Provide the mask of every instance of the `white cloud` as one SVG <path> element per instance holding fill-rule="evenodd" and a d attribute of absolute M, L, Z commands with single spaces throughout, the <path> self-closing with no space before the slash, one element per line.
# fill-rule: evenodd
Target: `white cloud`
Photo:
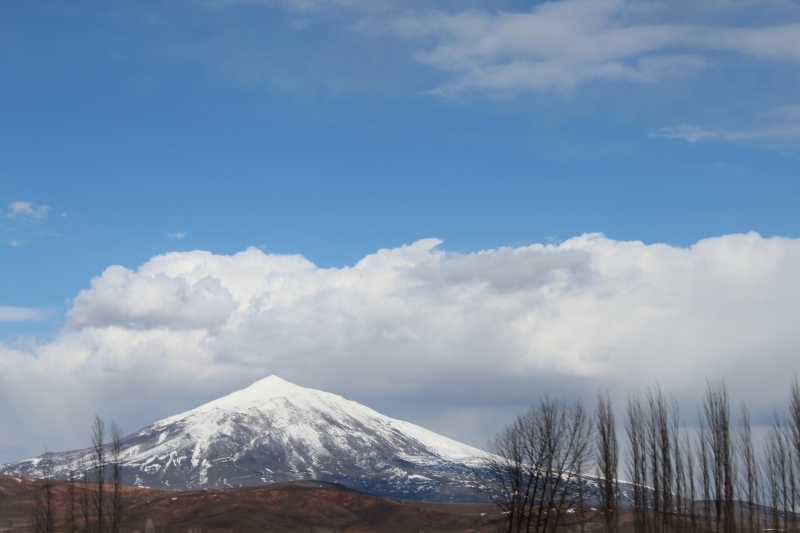
<path fill-rule="evenodd" d="M 173 239 L 184 239 L 188 234 L 188 232 L 176 232 L 174 233 L 167 233 L 167 236 Z"/>
<path fill-rule="evenodd" d="M 305 11 L 330 7 L 341 7 L 351 9 L 364 10 L 368 11 L 386 9 L 397 3 L 393 0 L 283 0 L 282 3 L 290 9 L 296 11 Z"/>
<path fill-rule="evenodd" d="M 39 309 L 15 307 L 4 306 L 0 306 L 0 322 L 17 321 L 42 320 L 46 318 L 48 313 L 46 311 Z"/>
<path fill-rule="evenodd" d="M 135 271 L 112 265 L 75 298 L 66 329 L 52 342 L 0 346 L 0 405 L 14 401 L 14 410 L 0 410 L 0 456 L 12 454 L 13 443 L 32 443 L 19 456 L 39 451 L 43 442 L 55 449 L 82 443 L 93 412 L 115 417 L 131 430 L 274 373 L 303 385 L 326 389 L 436 428 L 479 445 L 494 427 L 541 393 L 592 396 L 598 386 L 612 386 L 620 401 L 629 390 L 657 380 L 682 400 L 698 397 L 706 378 L 727 378 L 734 399 L 745 398 L 755 410 L 783 401 L 787 381 L 796 367 L 800 337 L 795 318 L 800 315 L 800 239 L 763 238 L 754 233 L 706 239 L 689 248 L 616 241 L 590 234 L 552 245 L 505 248 L 464 255 L 444 252 L 434 238 L 374 253 L 349 268 L 319 268 L 302 257 L 265 254 L 255 247 L 229 257 L 198 251 L 158 255 Z M 475 419 L 473 427 L 452 428 L 452 419 Z"/>
<path fill-rule="evenodd" d="M 39 222 L 45 218 L 51 207 L 44 205 L 40 206 L 30 202 L 24 201 L 15 201 L 9 205 L 10 211 L 7 216 L 12 219 L 29 222 Z"/>
<path fill-rule="evenodd" d="M 771 60 L 773 68 L 800 61 L 800 10 L 790 2 L 766 0 L 755 1 L 571 0 L 527 3 L 532 9 L 500 12 L 495 1 L 456 2 L 377 0 L 197 0 L 205 31 L 188 34 L 182 30 L 199 20 L 174 18 L 184 10 L 167 10 L 151 19 L 162 21 L 155 27 L 148 16 L 148 33 L 160 46 L 151 45 L 152 53 L 182 64 L 188 62 L 209 70 L 214 79 L 226 77 L 250 89 L 263 86 L 296 94 L 320 83 L 337 92 L 355 90 L 402 92 L 419 90 L 448 95 L 466 91 L 565 90 L 596 80 L 618 80 L 643 84 L 688 75 L 708 67 L 742 66 L 734 56 Z M 284 35 L 292 45 L 276 49 L 268 36 L 288 30 L 294 35 Z M 313 26 L 313 38 L 300 38 L 295 32 Z M 415 62 L 431 67 L 433 72 L 423 73 L 408 63 Z M 127 55 L 143 53 L 137 49 Z"/>
<path fill-rule="evenodd" d="M 92 288 L 79 293 L 75 300 L 73 308 L 66 314 L 72 327 L 96 327 L 117 326 L 134 329 L 147 328 L 198 329 L 217 327 L 226 321 L 235 307 L 230 291 L 221 286 L 219 279 L 208 276 L 190 283 L 183 277 L 171 277 L 159 272 L 149 276 L 137 275 L 123 267 L 111 266 L 102 275 L 92 280 Z"/>
<path fill-rule="evenodd" d="M 433 91 L 442 94 L 457 93 L 468 89 L 497 90 L 520 89 L 566 89 L 595 79 L 652 82 L 697 71 L 706 65 L 708 53 L 731 52 L 753 57 L 800 62 L 800 25 L 783 23 L 757 27 L 728 27 L 697 23 L 664 22 L 664 3 L 632 0 L 560 0 L 541 3 L 527 12 L 501 12 L 493 14 L 473 9 L 452 14 L 435 10 L 408 15 L 392 24 L 395 32 L 408 39 L 428 39 L 433 44 L 416 56 L 423 63 L 455 75 L 455 79 Z M 727 16 L 746 6 L 722 2 L 718 7 Z M 696 8 L 686 11 L 689 19 Z"/>
<path fill-rule="evenodd" d="M 738 130 L 726 129 L 704 129 L 698 126 L 686 124 L 676 127 L 667 127 L 661 128 L 651 133 L 651 137 L 658 137 L 668 139 L 679 139 L 692 143 L 711 140 L 733 142 L 797 143 L 800 139 L 800 105 L 782 106 L 771 112 L 763 114 L 756 119 L 762 123 L 747 129 Z"/>
<path fill-rule="evenodd" d="M 277 6 L 281 6 L 290 11 L 299 12 L 315 11 L 333 7 L 339 7 L 348 9 L 363 10 L 369 11 L 386 9 L 396 4 L 396 0 L 202 0 L 202 4 L 212 8 L 228 8 L 233 6 L 248 5 L 260 5 L 270 7 Z"/>

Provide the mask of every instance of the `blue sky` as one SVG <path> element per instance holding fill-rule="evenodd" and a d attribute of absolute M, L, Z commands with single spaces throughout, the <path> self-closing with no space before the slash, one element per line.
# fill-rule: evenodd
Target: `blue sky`
<path fill-rule="evenodd" d="M 765 237 L 800 238 L 798 166 L 800 151 L 800 6 L 786 1 L 653 1 L 463 2 L 323 0 L 217 0 L 85 3 L 30 0 L 0 5 L 0 265 L 0 306 L 19 308 L 0 316 L 0 335 L 8 346 L 51 342 L 70 327 L 66 315 L 80 291 L 112 264 L 134 270 L 160 253 L 198 250 L 229 256 L 253 246 L 274 254 L 300 254 L 320 268 L 352 266 L 370 254 L 428 238 L 442 239 L 441 249 L 454 253 L 562 242 L 586 233 L 601 233 L 612 240 L 689 247 L 702 239 L 754 231 Z"/>
<path fill-rule="evenodd" d="M 709 129 L 755 128 L 760 116 L 795 103 L 799 70 L 796 62 L 711 52 L 704 68 L 653 81 L 591 79 L 565 88 L 471 88 L 453 95 L 428 94 L 459 76 L 418 62 L 414 56 L 431 48 L 431 38 L 405 39 L 354 28 L 367 17 L 391 20 L 437 8 L 457 15 L 463 4 L 411 3 L 415 7 L 365 10 L 321 2 L 318 7 L 292 9 L 279 2 L 111 3 L 100 9 L 87 4 L 34 1 L 3 6 L 1 162 L 3 205 L 22 200 L 53 208 L 40 224 L 3 223 L 4 305 L 58 308 L 109 264 L 138 265 L 159 252 L 200 248 L 228 254 L 255 245 L 280 253 L 301 253 L 320 266 L 347 266 L 371 251 L 429 237 L 443 238 L 448 249 L 466 251 L 570 237 L 596 230 L 614 238 L 688 245 L 703 237 L 754 230 L 766 235 L 798 236 L 796 137 L 777 140 L 688 142 L 651 136 L 658 129 L 690 124 Z M 764 12 L 761 21 L 751 22 L 746 11 L 721 2 L 717 16 L 725 25 L 785 23 L 778 3 L 763 2 L 749 11 Z M 474 4 L 476 11 L 494 4 L 515 13 L 529 12 L 535 3 Z M 685 19 L 715 18 L 685 5 Z M 168 237 L 168 233 L 187 233 L 183 241 Z"/>

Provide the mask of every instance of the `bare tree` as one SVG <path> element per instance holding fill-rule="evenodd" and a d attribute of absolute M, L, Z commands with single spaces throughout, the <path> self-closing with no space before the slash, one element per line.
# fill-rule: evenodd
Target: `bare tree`
<path fill-rule="evenodd" d="M 727 393 L 724 383 L 711 381 L 707 383 L 706 393 L 704 398 L 701 423 L 707 430 L 702 434 L 706 440 L 706 448 L 709 454 L 711 473 L 711 480 L 713 484 L 713 500 L 715 516 L 715 527 L 717 532 L 733 533 L 735 529 L 735 523 L 733 495 L 735 469 L 734 469 L 730 429 L 730 411 Z"/>
<path fill-rule="evenodd" d="M 91 512 L 90 510 L 91 490 L 89 484 L 89 472 L 86 464 L 85 463 L 82 472 L 81 510 L 82 512 L 82 533 L 90 533 L 90 516 Z"/>
<path fill-rule="evenodd" d="M 648 491 L 652 510 L 651 517 L 651 527 L 654 532 L 663 533 L 670 525 L 672 506 L 672 491 L 673 475 L 671 445 L 671 428 L 668 408 L 660 387 L 656 386 L 647 388 L 647 407 L 646 428 L 650 482 L 652 488 Z"/>
<path fill-rule="evenodd" d="M 797 527 L 797 486 L 795 456 L 791 449 L 792 447 L 790 435 L 786 435 L 788 454 L 787 476 L 788 480 L 787 488 L 788 492 L 787 503 L 785 509 L 787 516 L 787 520 L 788 528 L 792 531 L 796 531 Z"/>
<path fill-rule="evenodd" d="M 712 501 L 711 486 L 711 453 L 709 447 L 710 438 L 709 436 L 710 430 L 700 412 L 698 412 L 697 441 L 697 452 L 700 471 L 699 472 L 699 478 L 702 501 L 702 513 L 704 527 L 706 531 L 711 531 L 711 505 Z"/>
<path fill-rule="evenodd" d="M 787 514 L 789 495 L 788 485 L 789 481 L 787 470 L 789 466 L 790 451 L 785 436 L 780 418 L 776 413 L 773 417 L 773 424 L 767 435 L 765 443 L 765 462 L 767 495 L 771 513 L 772 528 L 776 530 L 788 527 Z"/>
<path fill-rule="evenodd" d="M 520 417 L 490 442 L 487 448 L 491 455 L 487 461 L 486 468 L 487 477 L 483 486 L 488 496 L 501 510 L 508 518 L 506 532 L 521 531 L 524 515 L 520 509 L 526 504 L 525 495 L 531 491 L 530 485 L 535 484 L 537 480 L 533 478 L 525 478 L 525 461 L 528 460 L 527 445 L 525 438 L 527 422 L 524 417 Z M 527 464 L 531 468 L 541 468 L 541 464 L 537 462 Z"/>
<path fill-rule="evenodd" d="M 749 411 L 743 402 L 740 409 L 737 442 L 737 449 L 742 470 L 742 475 L 738 478 L 740 482 L 739 499 L 747 503 L 747 533 L 755 533 L 758 520 L 757 514 L 758 506 L 758 465 L 753 446 Z"/>
<path fill-rule="evenodd" d="M 618 528 L 618 482 L 617 477 L 619 454 L 614 413 L 612 409 L 610 396 L 608 390 L 604 393 L 598 392 L 597 408 L 596 437 L 596 460 L 598 467 L 598 477 L 600 481 L 599 494 L 600 504 L 607 533 L 616 533 Z"/>
<path fill-rule="evenodd" d="M 121 477 L 122 479 L 121 447 L 122 431 L 116 423 L 112 420 L 111 429 L 111 472 L 113 487 L 111 511 L 111 533 L 119 533 L 121 524 L 122 510 Z"/>
<path fill-rule="evenodd" d="M 661 533 L 663 523 L 661 519 L 662 512 L 661 503 L 661 498 L 663 490 L 662 481 L 660 438 L 661 434 L 660 427 L 660 402 L 656 403 L 653 389 L 648 387 L 646 392 L 647 406 L 645 421 L 646 433 L 647 459 L 651 490 L 646 492 L 649 496 L 651 513 L 649 528 L 651 532 Z"/>
<path fill-rule="evenodd" d="M 581 504 L 582 490 L 580 474 L 590 454 L 591 422 L 580 401 L 570 405 L 544 397 L 540 404 L 521 416 L 494 439 L 487 448 L 491 455 L 484 464 L 489 474 L 485 481 L 486 493 L 508 518 L 501 528 L 508 532 L 553 533 L 561 528 L 580 525 L 583 513 L 574 509 Z"/>
<path fill-rule="evenodd" d="M 634 517 L 633 522 L 635 533 L 645 533 L 648 529 L 648 511 L 647 478 L 647 436 L 644 412 L 639 395 L 635 394 L 628 397 L 625 423 L 625 427 L 628 440 L 627 459 L 627 472 L 633 486 L 633 501 L 634 507 L 633 511 Z"/>
<path fill-rule="evenodd" d="M 683 445 L 683 456 L 686 462 L 686 477 L 688 484 L 688 505 L 687 512 L 689 516 L 689 520 L 690 532 L 695 533 L 698 531 L 696 504 L 696 479 L 694 455 L 690 438 L 688 434 L 684 434 Z"/>
<path fill-rule="evenodd" d="M 792 381 L 790 390 L 789 413 L 789 419 L 787 424 L 793 451 L 792 458 L 792 463 L 794 467 L 800 468 L 800 385 L 796 374 Z M 797 474 L 795 468 L 792 468 L 791 475 L 792 480 L 791 485 L 791 509 L 794 511 L 791 513 L 792 529 L 797 529 L 797 514 L 794 512 L 797 508 Z"/>
<path fill-rule="evenodd" d="M 581 533 L 584 533 L 586 520 L 585 511 L 584 475 L 587 462 L 591 460 L 594 427 L 590 416 L 579 402 L 568 408 L 569 412 L 570 438 L 573 445 L 572 450 L 568 452 L 568 461 L 567 468 L 573 478 L 573 482 L 577 491 L 577 498 L 572 504 L 567 497 L 567 505 L 577 507 L 579 514 L 577 520 Z M 567 522 L 567 526 L 572 525 Z M 568 487 L 565 492 L 569 491 Z"/>
<path fill-rule="evenodd" d="M 794 442 L 796 450 L 800 450 L 800 384 L 797 375 L 795 374 L 791 383 L 790 390 L 790 400 L 789 404 L 790 410 L 790 415 L 792 423 L 792 433 L 795 438 Z"/>
<path fill-rule="evenodd" d="M 674 476 L 674 493 L 675 531 L 683 531 L 685 524 L 685 518 L 686 510 L 685 506 L 686 494 L 686 459 L 685 455 L 686 451 L 682 445 L 680 426 L 680 414 L 677 400 L 673 398 L 672 403 L 671 430 Z"/>
<path fill-rule="evenodd" d="M 92 429 L 92 467 L 96 490 L 94 496 L 94 502 L 95 516 L 97 520 L 96 527 L 97 533 L 103 533 L 105 529 L 104 502 L 105 498 L 104 487 L 106 472 L 105 442 L 105 424 L 97 414 Z"/>
<path fill-rule="evenodd" d="M 34 533 L 54 533 L 55 529 L 54 512 L 53 483 L 52 454 L 46 450 L 39 461 L 39 469 L 41 480 L 38 484 L 34 492 L 34 500 L 32 508 L 32 517 Z"/>
<path fill-rule="evenodd" d="M 70 461 L 67 479 L 68 485 L 67 485 L 68 508 L 66 529 L 67 533 L 77 533 L 77 521 L 76 506 L 77 502 L 76 487 L 77 475 L 76 475 L 74 459 L 71 459 Z"/>

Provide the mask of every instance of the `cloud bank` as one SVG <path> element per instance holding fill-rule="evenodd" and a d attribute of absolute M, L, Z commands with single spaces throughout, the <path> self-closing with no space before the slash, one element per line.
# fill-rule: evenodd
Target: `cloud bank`
<path fill-rule="evenodd" d="M 442 251 L 440 240 L 426 239 L 398 248 L 381 250 L 346 268 L 320 268 L 299 255 L 270 255 L 254 248 L 229 256 L 196 251 L 155 256 L 136 270 L 111 265 L 75 297 L 66 328 L 51 342 L 22 341 L 0 345 L 0 381 L 4 408 L 0 417 L 2 452 L 7 460 L 41 452 L 41 438 L 54 450 L 82 440 L 94 411 L 117 418 L 129 431 L 274 373 L 301 384 L 336 392 L 377 407 L 414 398 L 419 409 L 393 412 L 480 445 L 490 435 L 482 434 L 499 412 L 514 413 L 541 393 L 592 396 L 598 386 L 613 386 L 618 396 L 656 381 L 682 399 L 698 397 L 706 378 L 724 378 L 730 383 L 733 397 L 746 399 L 755 410 L 782 402 L 789 377 L 798 365 L 800 298 L 800 239 L 764 238 L 754 233 L 705 239 L 688 248 L 617 241 L 591 233 L 558 244 L 496 249 L 463 255 Z M 447 420 L 461 420 L 461 429 L 448 426 Z"/>

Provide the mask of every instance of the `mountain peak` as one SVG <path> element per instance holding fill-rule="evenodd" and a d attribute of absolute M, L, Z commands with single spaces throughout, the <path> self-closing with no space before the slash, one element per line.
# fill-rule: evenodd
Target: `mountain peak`
<path fill-rule="evenodd" d="M 273 374 L 256 381 L 251 385 L 242 390 L 258 387 L 284 387 L 302 389 L 304 388 L 285 380 L 278 376 Z"/>
<path fill-rule="evenodd" d="M 265 399 L 283 397 L 312 392 L 321 392 L 316 390 L 299 386 L 283 379 L 276 375 L 271 375 L 257 381 L 245 388 L 234 392 L 225 397 L 218 399 L 220 400 L 234 396 L 237 398 L 243 399 L 251 397 Z"/>
<path fill-rule="evenodd" d="M 227 416 L 222 413 L 246 413 L 256 411 L 284 411 L 288 409 L 305 413 L 325 411 L 366 411 L 377 416 L 377 413 L 355 402 L 348 401 L 340 396 L 314 389 L 302 387 L 287 381 L 275 375 L 271 375 L 255 382 L 249 386 L 207 403 L 189 411 L 165 419 L 156 423 L 156 425 L 167 425 L 180 420 L 203 418 L 210 416 Z"/>
<path fill-rule="evenodd" d="M 162 420 L 123 439 L 123 475 L 127 482 L 140 486 L 178 489 L 248 485 L 302 479 L 315 479 L 343 483 L 359 490 L 401 497 L 448 499 L 471 498 L 470 469 L 484 453 L 405 421 L 389 418 L 367 407 L 337 395 L 293 384 L 273 374 L 245 388 L 186 412 Z M 59 475 L 76 457 L 85 462 L 91 455 L 91 449 L 54 455 Z M 35 468 L 34 459 L 0 468 L 0 472 L 24 475 Z"/>

